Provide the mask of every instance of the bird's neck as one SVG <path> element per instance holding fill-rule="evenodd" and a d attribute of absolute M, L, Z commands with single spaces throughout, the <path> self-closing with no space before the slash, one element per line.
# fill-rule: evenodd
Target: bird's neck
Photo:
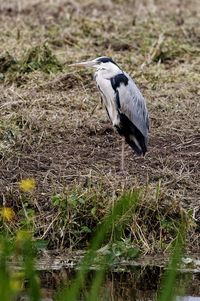
<path fill-rule="evenodd" d="M 109 79 L 123 72 L 116 66 L 117 67 L 113 66 L 115 67 L 108 69 L 99 68 L 95 73 L 95 77 L 97 76 L 101 76 L 102 78 Z"/>

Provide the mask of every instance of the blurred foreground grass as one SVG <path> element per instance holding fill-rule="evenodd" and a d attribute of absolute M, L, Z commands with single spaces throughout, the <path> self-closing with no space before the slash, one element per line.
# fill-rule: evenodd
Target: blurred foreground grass
<path fill-rule="evenodd" d="M 97 229 L 88 246 L 86 253 L 78 265 L 78 270 L 74 278 L 68 280 L 68 282 L 63 284 L 64 288 L 57 288 L 57 293 L 55 292 L 55 300 L 60 301 L 68 300 L 73 301 L 79 300 L 80 296 L 83 300 L 92 301 L 99 300 L 99 294 L 105 278 L 106 272 L 109 271 L 119 255 L 109 248 L 104 252 L 99 252 L 100 248 L 104 245 L 107 238 L 113 231 L 113 225 L 117 224 L 119 220 L 125 221 L 130 212 L 134 213 L 139 199 L 138 192 L 131 192 L 121 196 L 116 204 L 106 215 Z M 41 287 L 38 273 L 35 267 L 37 260 L 37 243 L 33 238 L 30 230 L 18 230 L 14 237 L 9 235 L 0 237 L 0 298 L 4 301 L 10 301 L 15 300 L 25 293 L 29 300 L 37 301 L 41 301 Z M 186 226 L 185 221 L 181 221 L 177 227 L 173 243 L 170 249 L 172 252 L 170 263 L 163 279 L 158 300 L 165 301 L 173 300 L 174 296 L 178 291 L 176 287 L 176 274 L 184 251 Z M 127 246 L 123 249 L 127 252 L 129 247 L 129 253 L 121 253 L 122 256 L 126 256 L 130 259 L 137 257 L 137 249 L 133 246 Z M 90 284 L 88 286 L 88 276 L 91 266 L 96 266 L 94 274 Z M 117 245 L 119 237 L 113 237 L 112 243 Z M 87 284 L 87 291 L 84 295 L 84 289 Z M 125 223 L 123 223 L 121 231 L 125 227 Z"/>

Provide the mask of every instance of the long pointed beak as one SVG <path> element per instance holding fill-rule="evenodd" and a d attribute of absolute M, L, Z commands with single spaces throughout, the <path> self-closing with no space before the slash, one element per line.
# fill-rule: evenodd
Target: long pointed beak
<path fill-rule="evenodd" d="M 70 64 L 69 66 L 85 67 L 92 67 L 97 63 L 93 60 L 89 61 L 81 62 Z"/>

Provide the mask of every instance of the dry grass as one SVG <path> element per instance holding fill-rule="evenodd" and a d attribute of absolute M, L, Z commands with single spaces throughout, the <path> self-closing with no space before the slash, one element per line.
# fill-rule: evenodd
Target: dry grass
<path fill-rule="evenodd" d="M 34 210 L 33 221 L 36 237 L 50 240 L 50 247 L 73 246 L 70 234 L 81 226 L 95 227 L 118 194 L 127 189 L 135 187 L 147 190 L 139 209 L 130 224 L 132 234 L 137 245 L 143 248 L 145 252 L 153 252 L 166 249 L 173 239 L 169 230 L 166 240 L 157 219 L 154 224 L 155 217 L 160 213 L 162 218 L 175 216 L 199 206 L 200 148 L 199 116 L 200 78 L 200 33 L 199 28 L 200 6 L 198 1 L 127 1 L 126 6 L 123 1 L 74 1 L 61 0 L 53 1 L 13 1 L 8 2 L 0 1 L 0 52 L 3 59 L 9 54 L 9 64 L 14 61 L 21 62 L 18 68 L 0 67 L 0 105 L 1 109 L 0 134 L 0 183 L 2 204 L 13 207 L 18 214 L 17 226 L 19 222 L 23 199 L 18 190 L 18 183 L 22 178 L 33 177 L 37 180 L 37 189 L 31 196 L 26 210 Z M 87 58 L 93 58 L 100 55 L 110 56 L 135 78 L 147 101 L 151 120 L 149 151 L 145 158 L 136 158 L 127 145 L 125 150 L 126 162 L 126 174 L 120 174 L 120 155 L 121 139 L 111 128 L 105 112 L 100 104 L 99 96 L 89 71 L 76 71 L 66 65 Z M 41 66 L 29 72 L 21 66 L 26 63 L 27 54 L 35 47 L 42 47 L 46 43 L 63 67 L 62 73 L 55 70 L 45 73 Z M 79 212 L 74 216 L 73 207 L 69 213 L 52 205 L 52 195 L 61 195 L 61 200 L 74 191 L 86 194 L 87 205 L 74 208 Z M 193 250 L 198 249 L 198 232 L 191 235 L 187 245 Z M 143 216 L 153 222 L 153 232 L 149 224 L 146 229 L 141 223 Z M 88 235 L 75 239 L 75 247 L 80 247 L 78 239 L 87 244 Z M 161 183 L 162 197 L 155 198 L 157 183 Z M 97 209 L 97 219 L 90 216 L 92 207 Z M 68 226 L 69 221 L 78 223 L 76 229 Z M 135 235 L 141 231 L 141 236 Z M 78 215 L 80 220 L 76 221 Z"/>

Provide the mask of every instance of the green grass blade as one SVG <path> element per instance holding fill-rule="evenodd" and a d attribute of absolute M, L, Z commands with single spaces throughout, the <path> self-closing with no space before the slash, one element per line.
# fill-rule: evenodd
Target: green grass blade
<path fill-rule="evenodd" d="M 96 234 L 91 243 L 89 249 L 87 253 L 84 257 L 77 275 L 71 285 L 71 286 L 63 290 L 58 300 L 61 301 L 71 300 L 69 301 L 77 300 L 79 294 L 82 287 L 84 286 L 85 280 L 88 274 L 89 268 L 93 263 L 96 256 L 96 251 L 101 245 L 107 234 L 111 231 L 113 223 L 117 221 L 117 220 L 127 213 L 130 208 L 135 208 L 135 207 L 139 200 L 139 193 L 134 191 L 135 192 L 130 192 L 123 195 L 118 201 L 114 207 L 111 213 L 107 216 L 97 230 Z M 95 295 L 99 288 L 104 274 L 104 269 L 99 275 L 96 275 L 94 284 L 92 284 L 92 288 L 91 295 Z"/>
<path fill-rule="evenodd" d="M 181 225 L 177 234 L 177 235 L 172 253 L 170 260 L 169 265 L 165 273 L 164 274 L 163 280 L 161 284 L 161 289 L 160 293 L 158 297 L 158 301 L 170 301 L 174 299 L 174 295 L 176 286 L 176 282 L 177 272 L 183 253 L 183 249 L 185 238 L 185 230 L 183 225 Z"/>

